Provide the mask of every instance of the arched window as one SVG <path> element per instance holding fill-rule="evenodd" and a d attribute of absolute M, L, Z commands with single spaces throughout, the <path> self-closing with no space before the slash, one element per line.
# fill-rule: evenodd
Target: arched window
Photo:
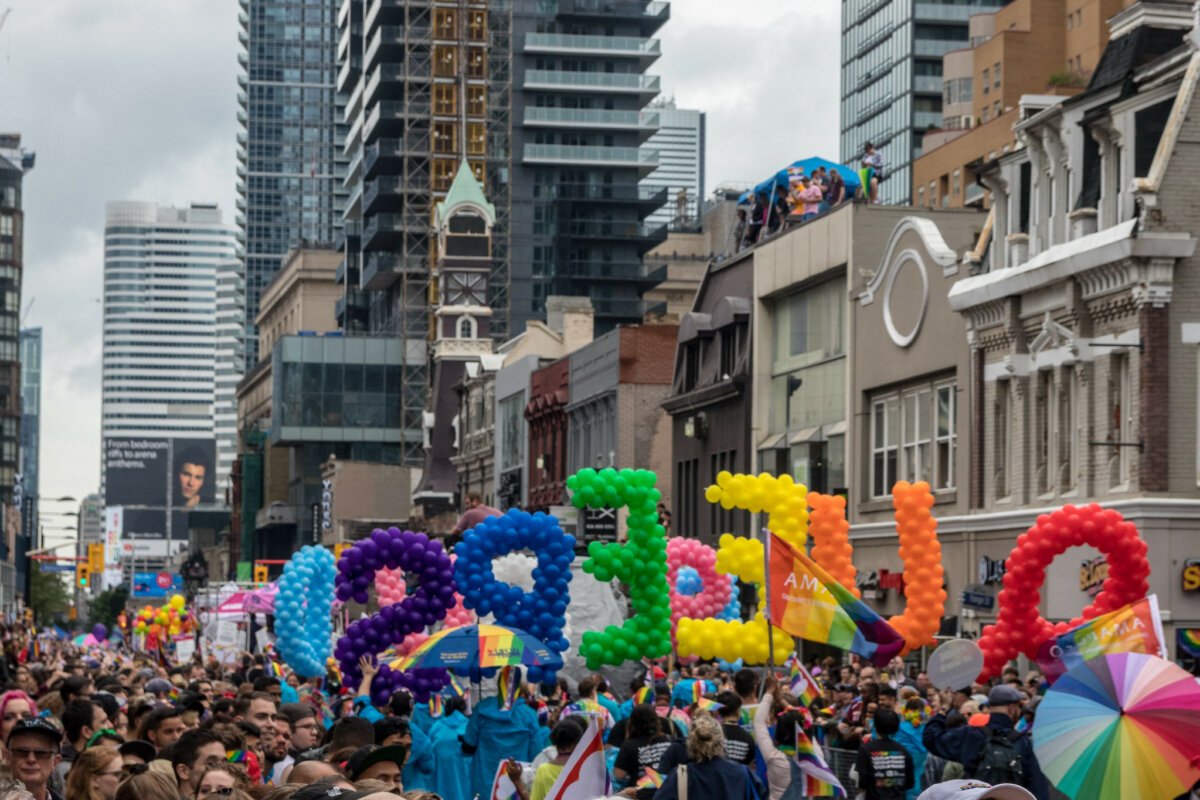
<path fill-rule="evenodd" d="M 476 338 L 477 325 L 475 319 L 470 316 L 464 316 L 459 319 L 457 323 L 457 338 L 462 339 L 472 339 Z"/>

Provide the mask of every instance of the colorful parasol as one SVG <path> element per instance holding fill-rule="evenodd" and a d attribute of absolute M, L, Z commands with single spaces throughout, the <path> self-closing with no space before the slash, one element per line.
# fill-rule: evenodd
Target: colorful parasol
<path fill-rule="evenodd" d="M 1200 768 L 1191 764 L 1200 754 L 1200 687 L 1195 678 L 1171 662 L 1147 654 L 1119 653 L 1091 659 L 1065 673 L 1048 691 L 1037 709 L 1033 732 L 1035 752 L 1044 774 L 1059 790 L 1072 799 L 1103 800 L 1122 798 L 1171 798 L 1185 793 L 1200 776 Z"/>
<path fill-rule="evenodd" d="M 404 670 L 419 668 L 465 669 L 474 666 L 485 669 L 515 665 L 538 666 L 557 668 L 562 666 L 561 658 L 551 651 L 539 640 L 527 632 L 513 628 L 484 624 L 446 628 L 433 635 L 400 662 L 398 668 Z"/>

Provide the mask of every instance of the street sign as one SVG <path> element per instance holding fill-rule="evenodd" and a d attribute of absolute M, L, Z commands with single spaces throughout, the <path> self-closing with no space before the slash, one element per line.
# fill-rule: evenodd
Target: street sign
<path fill-rule="evenodd" d="M 76 570 L 76 566 L 74 563 L 68 564 L 46 563 L 42 563 L 41 568 L 41 572 L 54 573 L 74 573 Z"/>
<path fill-rule="evenodd" d="M 991 595 L 982 593 L 965 591 L 961 593 L 961 601 L 963 606 L 973 608 L 990 611 L 995 607 L 995 597 Z"/>

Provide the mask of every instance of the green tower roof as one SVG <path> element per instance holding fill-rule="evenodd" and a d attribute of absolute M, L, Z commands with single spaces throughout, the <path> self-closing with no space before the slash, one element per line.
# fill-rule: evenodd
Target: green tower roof
<path fill-rule="evenodd" d="M 461 163 L 453 182 L 445 198 L 438 205 L 438 215 L 440 219 L 445 220 L 447 211 L 457 205 L 464 203 L 471 203 L 485 209 L 491 220 L 495 220 L 496 213 L 494 205 L 487 201 L 482 187 L 476 179 L 468 162 L 464 159 Z"/>

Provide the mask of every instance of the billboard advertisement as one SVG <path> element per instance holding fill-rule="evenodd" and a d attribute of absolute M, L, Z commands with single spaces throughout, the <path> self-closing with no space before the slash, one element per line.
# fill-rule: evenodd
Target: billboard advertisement
<path fill-rule="evenodd" d="M 105 439 L 105 501 L 109 507 L 122 507 L 122 555 L 137 557 L 166 557 L 185 547 L 188 535 L 186 511 L 197 506 L 213 504 L 216 498 L 216 444 L 214 439 L 180 439 L 128 437 Z"/>
<path fill-rule="evenodd" d="M 133 592 L 131 596 L 142 598 L 165 598 L 183 591 L 183 580 L 181 575 L 162 572 L 134 572 Z"/>
<path fill-rule="evenodd" d="M 105 566 L 116 566 L 119 561 L 121 540 L 123 536 L 124 510 L 121 506 L 107 506 L 104 513 L 105 523 L 104 543 L 105 547 Z"/>

